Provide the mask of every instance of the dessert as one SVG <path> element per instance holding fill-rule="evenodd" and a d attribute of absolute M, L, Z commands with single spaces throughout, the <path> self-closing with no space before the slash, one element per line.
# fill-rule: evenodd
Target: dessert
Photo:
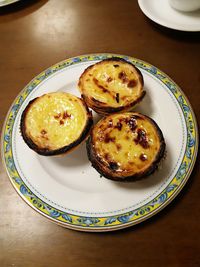
<path fill-rule="evenodd" d="M 165 143 L 163 135 L 158 125 L 150 118 L 139 113 L 129 112 L 124 113 L 115 113 L 101 119 L 93 128 L 87 142 L 87 149 L 88 157 L 91 162 L 93 167 L 103 176 L 110 179 L 120 181 L 131 181 L 139 179 L 149 175 L 155 171 L 161 159 L 163 158 L 165 149 Z"/>
<path fill-rule="evenodd" d="M 110 113 L 122 111 L 127 111 L 131 110 L 134 106 L 142 100 L 145 95 L 145 92 L 143 88 L 143 77 L 140 71 L 131 63 L 123 59 L 114 57 L 107 59 L 103 60 L 93 65 L 88 67 L 82 74 L 79 79 L 78 85 L 82 96 L 88 106 L 98 113 L 105 115 Z"/>
<path fill-rule="evenodd" d="M 70 151 L 82 142 L 88 135 L 93 122 L 91 113 L 83 100 L 71 94 L 63 92 L 57 92 L 45 94 L 32 100 L 29 103 L 23 112 L 21 118 L 21 122 L 20 126 L 23 139 L 29 147 L 39 154 L 47 156 L 59 155 Z"/>

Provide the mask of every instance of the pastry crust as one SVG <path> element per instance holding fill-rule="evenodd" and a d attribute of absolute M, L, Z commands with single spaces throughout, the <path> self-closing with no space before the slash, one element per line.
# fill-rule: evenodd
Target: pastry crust
<path fill-rule="evenodd" d="M 98 113 L 105 115 L 106 114 L 122 111 L 127 111 L 131 110 L 134 106 L 142 100 L 146 93 L 143 89 L 144 82 L 143 77 L 139 69 L 137 69 L 132 63 L 120 58 L 115 57 L 103 60 L 93 65 L 88 67 L 82 74 L 79 79 L 78 85 L 83 99 L 84 99 L 88 106 Z"/>
<path fill-rule="evenodd" d="M 157 124 L 150 118 L 139 113 L 128 112 L 126 113 L 115 113 L 100 120 L 93 128 L 90 136 L 87 142 L 87 149 L 88 157 L 91 162 L 93 167 L 102 175 L 107 178 L 118 181 L 132 181 L 140 179 L 151 174 L 156 170 L 161 159 L 163 158 L 165 150 L 165 143 L 163 135 Z"/>
<path fill-rule="evenodd" d="M 56 92 L 43 95 L 32 100 L 29 103 L 23 112 L 21 118 L 21 123 L 20 125 L 22 136 L 28 146 L 40 155 L 49 156 L 57 155 L 67 153 L 81 143 L 88 135 L 93 123 L 92 114 L 83 100 L 71 94 L 62 92 Z"/>

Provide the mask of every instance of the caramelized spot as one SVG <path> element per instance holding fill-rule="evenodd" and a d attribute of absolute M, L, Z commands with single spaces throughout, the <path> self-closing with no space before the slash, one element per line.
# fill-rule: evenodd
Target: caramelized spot
<path fill-rule="evenodd" d="M 66 110 L 63 114 L 62 118 L 64 119 L 71 118 L 71 114 L 68 114 Z"/>
<path fill-rule="evenodd" d="M 41 129 L 41 134 L 44 135 L 48 132 L 44 129 L 42 131 Z"/>
<path fill-rule="evenodd" d="M 120 132 L 122 128 L 122 123 L 121 122 L 117 122 L 116 126 L 114 127 L 117 128 Z"/>
<path fill-rule="evenodd" d="M 109 153 L 106 153 L 104 156 L 107 161 L 111 160 L 111 157 Z"/>
<path fill-rule="evenodd" d="M 47 134 L 46 136 L 47 132 L 45 129 L 42 129 L 41 132 L 41 138 L 46 139 L 44 140 L 49 140 Z"/>
<path fill-rule="evenodd" d="M 111 118 L 108 123 L 108 128 L 111 128 L 113 126 L 113 122 Z"/>
<path fill-rule="evenodd" d="M 113 65 L 115 68 L 120 67 L 118 66 L 120 65 L 117 64 Z"/>
<path fill-rule="evenodd" d="M 110 77 L 108 77 L 107 80 L 107 82 L 111 82 L 113 79 Z"/>
<path fill-rule="evenodd" d="M 135 116 L 131 116 L 130 119 L 128 118 L 125 119 L 125 123 L 128 124 L 128 125 L 130 129 L 130 130 L 134 132 L 137 127 L 137 121 Z"/>
<path fill-rule="evenodd" d="M 104 93 L 109 92 L 107 89 L 102 86 L 100 86 L 98 87 L 102 89 Z"/>
<path fill-rule="evenodd" d="M 137 138 L 134 139 L 135 143 L 138 144 L 139 144 L 145 149 L 149 148 L 149 145 L 146 133 L 146 131 L 140 128 L 137 130 Z"/>
<path fill-rule="evenodd" d="M 123 71 L 121 71 L 118 76 L 118 78 L 122 80 L 123 83 L 128 83 L 129 81 L 125 72 Z"/>
<path fill-rule="evenodd" d="M 86 79 L 86 81 L 90 81 L 90 79 Z"/>
<path fill-rule="evenodd" d="M 126 78 L 126 73 L 123 71 L 119 73 L 118 76 L 119 79 L 122 79 Z"/>
<path fill-rule="evenodd" d="M 132 161 L 128 161 L 128 162 L 130 165 L 134 165 L 135 163 Z"/>
<path fill-rule="evenodd" d="M 139 158 L 140 158 L 141 161 L 146 161 L 147 159 L 147 155 L 143 153 L 142 153 Z"/>
<path fill-rule="evenodd" d="M 61 113 L 56 114 L 58 115 L 54 115 L 54 117 L 55 119 L 59 119 L 61 117 Z"/>
<path fill-rule="evenodd" d="M 91 76 L 93 75 L 89 73 L 90 78 Z"/>
<path fill-rule="evenodd" d="M 126 140 L 130 140 L 130 138 L 127 134 L 125 137 Z"/>
<path fill-rule="evenodd" d="M 61 120 L 59 121 L 60 125 L 63 125 L 65 123 L 63 122 L 65 121 Z"/>
<path fill-rule="evenodd" d="M 109 166 L 111 170 L 117 170 L 119 167 L 117 163 L 115 162 L 109 162 Z"/>
<path fill-rule="evenodd" d="M 93 78 L 94 83 L 98 86 L 98 80 L 95 78 Z"/>
<path fill-rule="evenodd" d="M 104 142 L 107 143 L 111 142 L 115 142 L 116 137 L 115 139 L 115 137 L 110 137 L 108 133 L 107 132 L 104 138 Z"/>
<path fill-rule="evenodd" d="M 122 146 L 120 144 L 116 144 L 117 149 L 118 151 L 121 150 Z"/>
<path fill-rule="evenodd" d="M 128 85 L 126 85 L 130 88 L 134 88 L 132 87 L 136 86 L 137 83 L 136 80 L 131 80 L 128 82 Z"/>
<path fill-rule="evenodd" d="M 119 103 L 119 93 L 116 93 L 116 97 L 115 98 L 117 103 Z"/>
<path fill-rule="evenodd" d="M 95 78 L 93 78 L 93 80 L 96 86 L 100 88 L 104 93 L 108 92 L 109 94 L 109 90 L 106 89 L 106 88 L 99 84 L 99 81 Z"/>

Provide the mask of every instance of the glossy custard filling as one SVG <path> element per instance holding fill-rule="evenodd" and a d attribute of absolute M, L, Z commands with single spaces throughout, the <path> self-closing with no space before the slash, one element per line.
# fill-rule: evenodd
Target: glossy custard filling
<path fill-rule="evenodd" d="M 140 96 L 142 89 L 141 82 L 139 79 L 138 73 L 133 67 L 133 66 L 127 63 L 118 62 L 114 62 L 103 62 L 99 64 L 95 65 L 91 68 L 82 76 L 82 80 L 81 82 L 83 86 L 82 90 L 84 94 L 101 102 L 108 104 L 109 106 L 116 107 L 127 105 L 132 102 Z"/>
<path fill-rule="evenodd" d="M 81 100 L 77 97 L 67 93 L 61 92 L 57 93 L 52 93 L 44 95 L 36 99 L 30 106 L 28 110 L 26 115 L 25 122 L 26 133 L 28 137 L 32 139 L 33 142 L 41 148 L 46 148 L 50 150 L 58 149 L 68 145 L 78 139 L 82 133 L 86 124 L 87 118 L 87 112 L 84 105 Z"/>
<path fill-rule="evenodd" d="M 155 127 L 149 120 L 144 117 L 141 117 L 133 113 L 126 113 L 122 114 L 117 114 L 109 116 L 100 121 L 95 127 L 93 133 L 93 139 L 95 135 L 95 140 L 93 140 L 94 148 L 98 156 L 109 169 L 112 169 L 118 172 L 136 173 L 141 171 L 151 165 L 155 158 L 160 148 L 160 144 L 159 137 L 157 131 Z"/>

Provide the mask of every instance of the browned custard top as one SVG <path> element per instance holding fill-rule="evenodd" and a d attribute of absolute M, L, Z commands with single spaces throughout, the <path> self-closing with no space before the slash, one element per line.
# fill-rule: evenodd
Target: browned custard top
<path fill-rule="evenodd" d="M 127 62 L 123 61 L 119 61 L 105 60 L 94 65 L 85 70 L 85 71 L 81 76 L 79 83 L 79 87 L 83 95 L 87 96 L 93 100 L 107 105 L 114 108 L 128 105 L 133 102 L 140 97 L 143 91 L 143 82 L 141 74 L 138 71 L 133 65 Z"/>
<path fill-rule="evenodd" d="M 97 123 L 93 130 L 92 139 L 93 147 L 96 153 L 99 160 L 103 163 L 109 168 L 116 171 L 121 172 L 140 172 L 144 169 L 151 165 L 159 151 L 160 147 L 160 140 L 157 128 L 153 122 L 145 116 L 138 113 L 126 112 L 127 113 L 118 114 L 116 113 L 104 118 Z"/>
<path fill-rule="evenodd" d="M 53 150 L 66 146 L 70 144 L 79 138 L 86 125 L 87 121 L 87 111 L 81 99 L 71 94 L 62 92 L 57 92 L 53 93 L 46 94 L 36 99 L 31 104 L 28 109 L 26 114 L 25 121 L 25 126 L 26 134 L 38 147 Z"/>

